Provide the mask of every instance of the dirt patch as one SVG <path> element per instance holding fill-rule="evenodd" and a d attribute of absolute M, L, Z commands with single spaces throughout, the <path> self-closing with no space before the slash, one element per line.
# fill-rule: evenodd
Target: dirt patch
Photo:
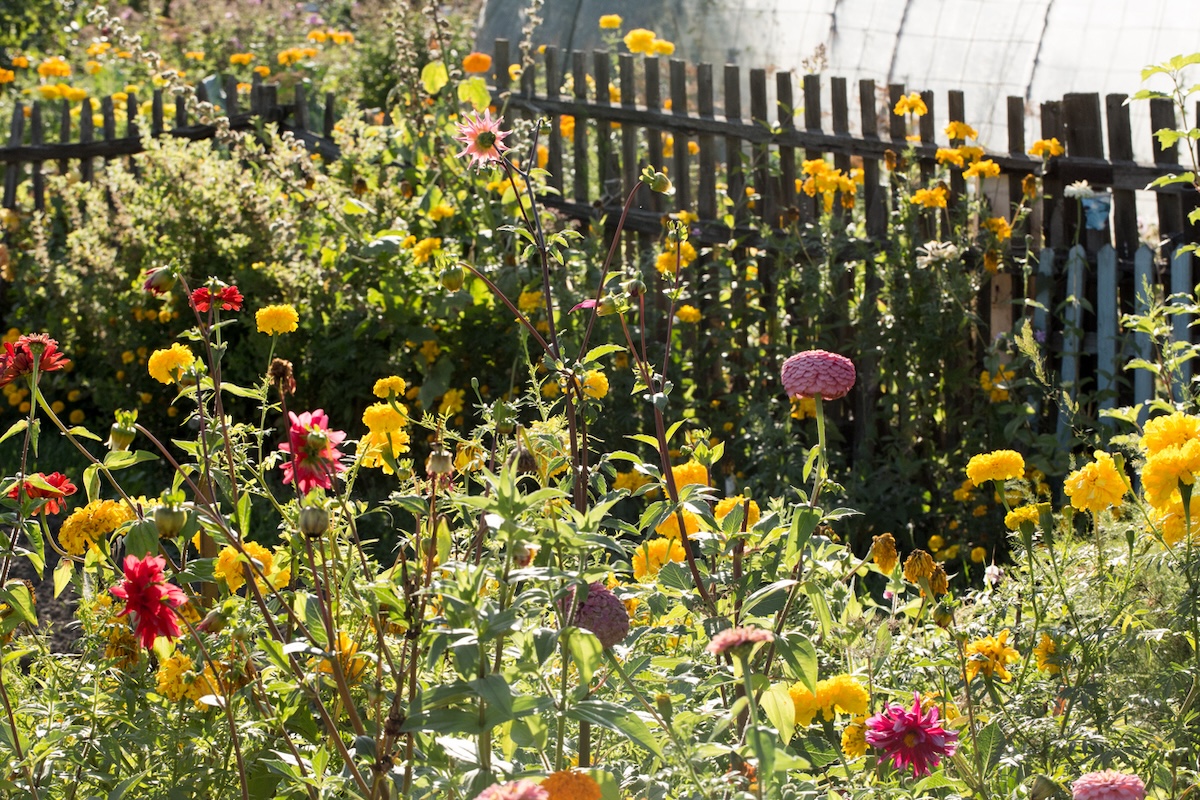
<path fill-rule="evenodd" d="M 78 652 L 79 631 L 75 616 L 78 598 L 73 586 L 67 585 L 58 599 L 54 597 L 53 571 L 58 562 L 58 556 L 49 550 L 47 556 L 53 556 L 53 560 L 49 560 L 44 571 L 44 578 L 40 578 L 27 559 L 17 557 L 11 568 L 11 577 L 27 580 L 34 588 L 39 630 L 48 634 L 52 652 L 65 653 Z"/>

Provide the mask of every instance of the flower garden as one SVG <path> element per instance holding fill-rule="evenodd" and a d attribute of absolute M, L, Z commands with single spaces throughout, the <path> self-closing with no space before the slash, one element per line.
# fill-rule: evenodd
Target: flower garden
<path fill-rule="evenodd" d="M 131 100 L 163 86 L 216 128 L 212 140 L 147 136 L 139 155 L 108 160 L 89 181 L 70 168 L 46 175 L 46 209 L 22 192 L 1 218 L 0 402 L 0 788 L 5 796 L 44 798 L 461 798 L 465 800 L 667 800 L 671 798 L 1188 798 L 1200 776 L 1200 496 L 1200 406 L 1183 370 L 1195 349 L 1170 340 L 1173 317 L 1197 311 L 1193 294 L 1163 299 L 1122 324 L 1153 339 L 1153 353 L 1129 366 L 1154 375 L 1152 401 L 1114 409 L 1101 394 L 1068 395 L 1029 315 L 999 336 L 987 336 L 976 301 L 994 275 L 1030 276 L 1045 171 L 1030 172 L 1007 207 L 995 207 L 984 187 L 1001 173 L 966 122 L 951 122 L 931 172 L 911 151 L 886 156 L 887 245 L 864 255 L 864 167 L 807 158 L 794 181 L 818 218 L 713 243 L 688 208 L 662 213 L 658 234 L 625 233 L 626 220 L 578 219 L 560 209 L 545 123 L 509 112 L 465 21 L 437 5 L 332 4 L 320 14 L 265 2 L 254 20 L 181 1 L 168 19 L 91 11 L 65 43 L 27 19 L 24 38 L 0 49 L 0 119 L 40 96 L 70 124 L 106 125 L 101 95 L 147 125 L 155 110 Z M 223 70 L 239 76 L 237 91 L 327 92 L 366 112 L 342 116 L 332 130 L 340 157 L 327 160 L 267 122 L 235 131 L 195 86 Z M 610 13 L 597 21 L 612 47 L 639 58 L 673 54 L 675 45 Z M 640 169 L 623 209 L 673 196 L 679 179 L 663 162 Z M 1184 78 L 1200 54 L 1153 68 L 1173 79 L 1181 110 L 1199 89 Z M 914 92 L 887 109 L 913 131 L 929 110 Z M 765 200 L 718 185 L 723 211 Z M 1065 151 L 1052 137 L 1029 148 L 1043 168 Z M 508 76 L 517 81 L 538 45 L 534 26 Z M 46 598 L 69 608 L 70 621 L 46 622 Z M 1049 409 L 1069 419 L 1065 436 L 1047 431 Z M 577 120 L 563 116 L 556 135 L 571 138 Z"/>

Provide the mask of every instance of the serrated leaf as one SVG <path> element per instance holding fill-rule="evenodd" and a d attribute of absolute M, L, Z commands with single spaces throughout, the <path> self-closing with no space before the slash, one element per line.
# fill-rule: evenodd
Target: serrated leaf
<path fill-rule="evenodd" d="M 423 87 L 428 94 L 433 95 L 440 91 L 449 82 L 449 76 L 445 64 L 439 60 L 433 61 L 425 65 L 421 72 L 421 79 Z"/>
<path fill-rule="evenodd" d="M 997 764 L 1007 744 L 1003 731 L 997 722 L 993 721 L 980 730 L 975 740 L 979 758 L 984 766 L 985 771 Z"/>

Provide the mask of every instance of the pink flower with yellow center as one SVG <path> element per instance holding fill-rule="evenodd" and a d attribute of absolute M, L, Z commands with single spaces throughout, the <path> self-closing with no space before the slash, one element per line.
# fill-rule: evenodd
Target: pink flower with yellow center
<path fill-rule="evenodd" d="M 943 729 L 938 723 L 939 710 L 935 704 L 927 711 L 922 711 L 920 693 L 914 693 L 914 701 L 911 710 L 899 704 L 891 704 L 882 712 L 870 718 L 866 724 L 868 729 L 865 735 L 867 743 L 881 751 L 880 760 L 890 759 L 897 769 L 912 768 L 915 778 L 928 774 L 931 766 L 938 766 L 941 756 L 952 756 L 956 749 L 957 734 Z"/>
<path fill-rule="evenodd" d="M 502 152 L 510 148 L 503 143 L 503 139 L 512 132 L 500 130 L 501 120 L 491 118 L 490 110 L 486 110 L 481 118 L 476 112 L 466 115 L 463 122 L 457 124 L 458 135 L 453 138 L 466 146 L 457 155 L 461 157 L 466 156 L 470 159 L 472 167 L 479 168 L 502 160 Z"/>

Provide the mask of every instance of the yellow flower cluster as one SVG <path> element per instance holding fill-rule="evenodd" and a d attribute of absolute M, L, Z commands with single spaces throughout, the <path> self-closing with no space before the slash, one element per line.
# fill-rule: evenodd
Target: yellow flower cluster
<path fill-rule="evenodd" d="M 862 182 L 862 169 L 853 169 L 848 173 L 832 167 L 823 159 L 811 159 L 803 162 L 802 173 L 808 177 L 803 180 L 796 178 L 796 190 L 814 198 L 819 193 L 822 197 L 824 210 L 826 214 L 832 211 L 835 198 L 840 191 L 842 207 L 849 209 L 853 209 L 858 184 Z"/>
<path fill-rule="evenodd" d="M 1042 158 L 1046 158 L 1063 155 L 1066 152 L 1056 136 L 1049 139 L 1039 139 L 1034 142 L 1028 152 L 1032 155 Z"/>
<path fill-rule="evenodd" d="M 373 387 L 373 394 L 377 397 L 385 399 L 394 398 L 398 398 L 404 395 L 407 387 L 405 380 L 398 376 L 389 376 L 376 381 Z"/>
<path fill-rule="evenodd" d="M 447 417 L 455 415 L 463 411 L 464 406 L 465 390 L 451 388 L 446 391 L 441 400 L 438 410 L 439 414 Z"/>
<path fill-rule="evenodd" d="M 313 29 L 307 34 L 306 39 L 313 42 L 322 43 L 331 42 L 335 44 L 342 44 L 353 43 L 355 39 L 354 35 L 348 31 L 344 31 Z"/>
<path fill-rule="evenodd" d="M 387 474 L 394 474 L 392 463 L 402 454 L 409 451 L 410 437 L 407 431 L 408 419 L 406 408 L 398 403 L 386 402 L 372 404 L 363 413 L 362 420 L 368 429 L 368 434 L 360 441 L 359 450 L 362 454 L 362 466 L 369 468 L 380 468 Z M 374 390 L 376 395 L 398 397 L 403 393 L 404 383 L 402 379 L 394 377 L 378 380 Z"/>
<path fill-rule="evenodd" d="M 707 469 L 701 464 L 695 461 L 690 461 L 672 468 L 672 474 L 677 490 L 690 484 L 697 484 L 708 487 L 709 482 Z"/>
<path fill-rule="evenodd" d="M 197 671 L 193 659 L 177 650 L 173 655 L 161 661 L 156 676 L 157 692 L 174 703 L 186 698 L 193 701 L 197 707 L 201 707 L 200 698 L 209 695 L 218 695 L 220 682 L 216 677 L 211 667 L 206 665 L 202 671 Z"/>
<path fill-rule="evenodd" d="M 44 78 L 59 77 L 69 77 L 72 71 L 68 62 L 62 56 L 56 56 L 45 59 L 37 68 L 38 75 Z"/>
<path fill-rule="evenodd" d="M 920 94 L 916 92 L 911 93 L 900 97 L 893 109 L 893 113 L 898 116 L 902 116 L 906 114 L 911 114 L 916 117 L 920 117 L 928 113 L 928 109 Z"/>
<path fill-rule="evenodd" d="M 861 717 L 867 713 L 870 699 L 867 690 L 852 676 L 844 674 L 825 680 L 818 680 L 815 693 L 802 683 L 798 682 L 789 687 L 789 693 L 793 701 L 795 713 L 795 722 L 798 726 L 805 727 L 811 725 L 818 713 L 824 720 L 833 721 L 839 711 Z"/>
<path fill-rule="evenodd" d="M 313 58 L 317 56 L 319 52 L 314 48 L 308 47 L 304 48 L 294 47 L 285 49 L 277 54 L 277 63 L 282 66 L 290 66 L 299 62 L 307 58 Z"/>
<path fill-rule="evenodd" d="M 255 59 L 255 55 L 252 53 L 235 53 L 230 56 L 229 61 L 231 65 L 238 65 L 245 66 L 250 64 Z"/>
<path fill-rule="evenodd" d="M 1165 516 L 1175 509 L 1182 515 L 1182 502 L 1181 485 L 1193 485 L 1200 468 L 1200 419 L 1180 412 L 1152 419 L 1146 423 L 1141 443 L 1147 457 L 1141 476 L 1146 501 Z"/>
<path fill-rule="evenodd" d="M 989 394 L 989 398 L 992 403 L 1006 402 L 1009 398 L 1008 383 L 1016 376 L 1014 371 L 1000 367 L 994 374 L 984 370 L 980 376 L 980 384 L 982 389 Z"/>
<path fill-rule="evenodd" d="M 1116 465 L 1112 456 L 1106 452 L 1096 451 L 1094 460 L 1069 475 L 1064 483 L 1064 490 L 1074 508 L 1095 513 L 1121 505 L 1126 489 L 1125 478 Z"/>
<path fill-rule="evenodd" d="M 966 682 L 971 682 L 980 672 L 989 677 L 994 677 L 1007 682 L 1012 677 L 1005 665 L 1019 660 L 1019 652 L 1006 644 L 1010 629 L 1003 629 L 997 637 L 988 636 L 970 643 L 965 647 L 966 663 L 965 668 Z"/>
<path fill-rule="evenodd" d="M 971 178 L 975 177 L 984 178 L 992 178 L 1000 176 L 1000 168 L 998 164 L 990 159 L 983 159 L 974 162 L 963 173 L 963 178 Z"/>
<path fill-rule="evenodd" d="M 602 796 L 602 791 L 596 780 L 586 773 L 573 770 L 561 770 L 551 774 L 541 783 L 541 787 L 545 792 L 548 800 L 600 800 Z"/>
<path fill-rule="evenodd" d="M 615 30 L 620 28 L 623 21 L 621 16 L 614 14 L 609 14 L 603 15 L 599 18 L 599 28 L 607 30 Z"/>
<path fill-rule="evenodd" d="M 653 31 L 641 28 L 637 28 L 628 32 L 623 39 L 624 43 L 631 53 L 639 53 L 647 55 L 673 55 L 676 46 L 670 41 L 659 39 Z"/>
<path fill-rule="evenodd" d="M 97 548 L 100 541 L 134 518 L 134 513 L 129 507 L 122 503 L 110 500 L 95 500 L 71 513 L 63 523 L 59 532 L 59 541 L 64 551 L 71 555 L 82 556 L 90 549 Z"/>
<path fill-rule="evenodd" d="M 1017 452 L 1010 450 L 998 450 L 987 453 L 975 455 L 970 460 L 966 469 L 967 476 L 974 486 L 980 486 L 989 480 L 997 480 L 1001 481 L 1024 476 L 1025 467 L 1023 457 Z"/>
<path fill-rule="evenodd" d="M 585 396 L 594 399 L 601 399 L 607 396 L 609 389 L 609 382 L 604 372 L 599 370 L 589 370 L 585 372 L 582 381 L 582 389 Z"/>
<path fill-rule="evenodd" d="M 625 490 L 631 493 L 636 492 L 637 490 L 651 481 L 649 477 L 635 470 L 631 470 L 626 472 L 617 472 L 613 486 L 613 490 Z"/>
<path fill-rule="evenodd" d="M 700 519 L 693 512 L 683 507 L 678 513 L 673 513 L 656 526 L 655 531 L 660 536 L 672 540 L 678 540 L 681 536 L 679 520 L 680 515 L 683 519 L 683 526 L 689 539 L 700 529 Z"/>
<path fill-rule="evenodd" d="M 1051 675 L 1059 674 L 1061 670 L 1060 658 L 1056 641 L 1049 634 L 1042 632 L 1039 643 L 1034 647 L 1034 653 L 1037 669 Z"/>
<path fill-rule="evenodd" d="M 938 185 L 932 188 L 924 188 L 916 190 L 910 200 L 912 204 L 931 209 L 936 208 L 946 208 L 947 204 L 948 190 L 943 186 Z"/>
<path fill-rule="evenodd" d="M 984 220 L 982 224 L 984 228 L 992 233 L 998 241 L 1002 242 L 1010 239 L 1012 234 L 1012 227 L 1005 217 L 992 217 Z"/>
<path fill-rule="evenodd" d="M 979 135 L 974 128 L 962 121 L 952 121 L 946 125 L 944 131 L 948 138 L 954 140 L 977 139 Z"/>
<path fill-rule="evenodd" d="M 1040 507 L 1035 505 L 1017 507 L 1005 515 L 1005 524 L 1008 529 L 1014 531 L 1019 530 L 1022 523 L 1028 522 L 1036 526 L 1039 523 Z"/>
<path fill-rule="evenodd" d="M 655 263 L 656 270 L 662 274 L 676 274 L 679 267 L 688 267 L 696 258 L 698 254 L 690 242 L 684 241 L 679 245 L 678 256 L 674 247 L 669 247 L 657 256 Z"/>
<path fill-rule="evenodd" d="M 422 264 L 428 261 L 433 254 L 441 250 L 442 242 L 441 238 L 431 237 L 427 237 L 412 245 L 412 255 L 414 264 Z"/>
<path fill-rule="evenodd" d="M 246 558 L 233 546 L 226 546 L 219 552 L 213 575 L 223 580 L 230 592 L 237 592 L 245 583 L 245 569 L 248 563 L 247 557 L 257 564 L 257 569 L 251 566 L 251 574 L 255 576 L 255 580 L 261 592 L 265 587 L 257 576 L 259 570 L 264 574 L 272 586 L 279 590 L 291 580 L 290 570 L 277 566 L 276 559 L 281 553 L 274 553 L 255 542 L 246 541 L 242 544 Z"/>
<path fill-rule="evenodd" d="M 736 508 L 745 507 L 747 499 L 742 494 L 720 500 L 714 508 L 714 515 L 717 520 L 721 521 Z M 761 512 L 757 503 L 753 500 L 749 500 L 748 509 L 746 513 L 744 524 L 747 529 L 756 524 L 761 518 Z"/>
<path fill-rule="evenodd" d="M 178 381 L 183 375 L 196 361 L 196 357 L 189 348 L 180 343 L 173 343 L 170 348 L 157 350 L 150 355 L 147 366 L 150 376 L 161 383 L 168 384 Z"/>

